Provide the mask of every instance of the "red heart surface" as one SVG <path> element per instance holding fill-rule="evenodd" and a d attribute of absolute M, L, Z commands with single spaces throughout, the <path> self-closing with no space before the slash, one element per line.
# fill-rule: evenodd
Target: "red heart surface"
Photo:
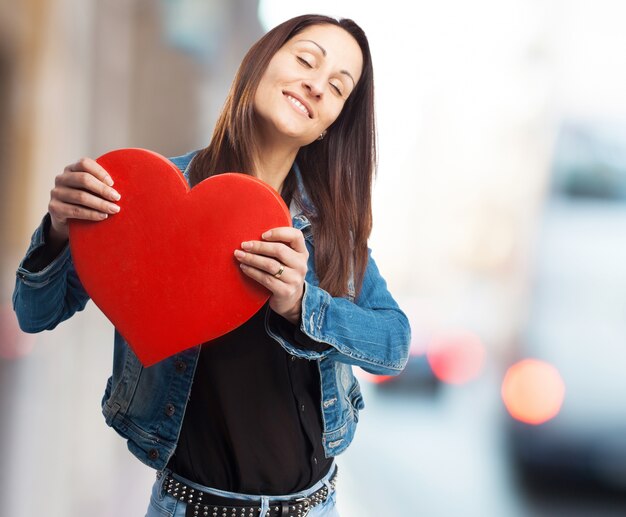
<path fill-rule="evenodd" d="M 175 165 L 159 154 L 143 149 L 121 149 L 107 153 L 96 160 L 114 179 L 114 187 L 121 195 L 120 212 L 100 222 L 70 220 L 70 247 L 77 273 L 86 291 L 126 340 L 144 366 L 149 366 L 180 351 L 223 335 L 244 323 L 262 307 L 271 294 L 268 290 L 242 273 L 233 253 L 245 240 L 261 240 L 262 233 L 271 228 L 292 225 L 289 210 L 278 193 L 259 179 L 241 173 L 225 173 L 209 177 L 190 189 L 183 175 Z"/>

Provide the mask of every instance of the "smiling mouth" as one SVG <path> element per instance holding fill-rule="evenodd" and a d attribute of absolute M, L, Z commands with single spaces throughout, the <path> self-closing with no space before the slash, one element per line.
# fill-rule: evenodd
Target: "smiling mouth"
<path fill-rule="evenodd" d="M 308 108 L 301 102 L 296 98 L 289 94 L 290 93 L 283 92 L 283 93 L 288 100 L 290 102 L 300 111 L 309 118 L 312 118 L 311 114 Z"/>

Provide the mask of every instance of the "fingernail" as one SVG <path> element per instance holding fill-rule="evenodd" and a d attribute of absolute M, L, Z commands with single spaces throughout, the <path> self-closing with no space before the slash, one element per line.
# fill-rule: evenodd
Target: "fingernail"
<path fill-rule="evenodd" d="M 235 250 L 234 253 L 234 254 L 237 258 L 241 258 L 245 257 L 245 253 L 243 251 L 239 250 Z"/>
<path fill-rule="evenodd" d="M 243 270 L 244 270 L 248 267 L 244 264 L 240 264 L 240 268 Z"/>
<path fill-rule="evenodd" d="M 252 243 L 250 242 L 242 242 L 241 246 L 245 249 L 251 249 L 252 247 Z"/>
<path fill-rule="evenodd" d="M 110 176 L 106 176 L 105 178 L 105 182 L 110 186 L 113 186 L 114 182 L 112 178 Z"/>
<path fill-rule="evenodd" d="M 262 234 L 262 238 L 266 239 L 271 237 L 272 232 L 270 231 L 272 230 L 268 231 Z"/>
<path fill-rule="evenodd" d="M 121 196 L 117 191 L 113 190 L 111 194 L 114 200 L 118 200 L 121 199 Z"/>
<path fill-rule="evenodd" d="M 120 211 L 120 207 L 117 205 L 113 205 L 110 207 L 111 209 L 114 213 L 118 213 Z"/>
<path fill-rule="evenodd" d="M 104 213 L 100 213 L 100 217 L 101 219 L 105 219 L 108 218 L 108 214 Z"/>

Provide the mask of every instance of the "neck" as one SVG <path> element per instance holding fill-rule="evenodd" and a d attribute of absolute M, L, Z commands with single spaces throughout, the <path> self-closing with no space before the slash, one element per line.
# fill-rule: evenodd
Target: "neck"
<path fill-rule="evenodd" d="M 281 193 L 284 182 L 295 160 L 299 148 L 288 147 L 283 145 L 272 146 L 265 143 L 256 155 L 254 162 L 254 175 L 274 188 L 277 192 Z"/>

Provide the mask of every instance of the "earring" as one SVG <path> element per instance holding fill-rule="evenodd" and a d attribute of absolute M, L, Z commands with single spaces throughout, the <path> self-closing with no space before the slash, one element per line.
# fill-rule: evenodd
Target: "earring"
<path fill-rule="evenodd" d="M 319 140 L 323 140 L 323 139 L 326 135 L 327 134 L 327 130 L 324 130 L 317 139 L 319 142 Z"/>

